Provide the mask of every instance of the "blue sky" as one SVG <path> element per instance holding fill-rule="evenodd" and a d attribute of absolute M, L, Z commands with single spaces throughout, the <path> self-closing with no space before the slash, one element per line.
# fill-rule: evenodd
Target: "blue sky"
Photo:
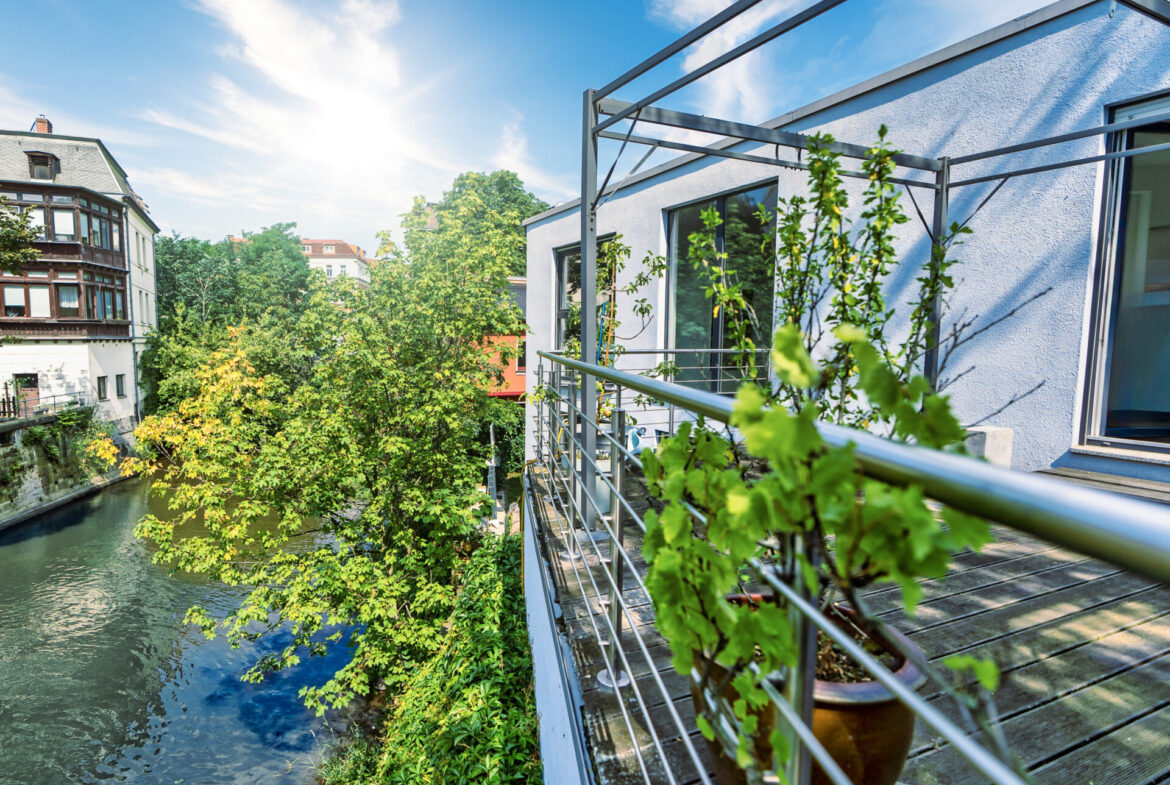
<path fill-rule="evenodd" d="M 538 195 L 553 203 L 573 197 L 579 186 L 581 92 L 605 83 L 728 4 L 728 0 L 318 0 L 45 0 L 5 4 L 0 65 L 0 128 L 26 129 L 40 112 L 51 118 L 56 133 L 103 138 L 164 230 L 213 239 L 282 221 L 295 221 L 303 235 L 346 239 L 373 252 L 377 230 L 395 229 L 415 194 L 437 199 L 458 172 L 513 168 Z M 745 121 L 761 121 L 1044 5 L 1048 0 L 851 0 L 791 35 L 661 103 L 671 108 Z M 811 0 L 765 0 L 760 6 L 617 95 L 633 101 L 804 6 Z M 626 154 L 625 167 L 640 156 Z"/>

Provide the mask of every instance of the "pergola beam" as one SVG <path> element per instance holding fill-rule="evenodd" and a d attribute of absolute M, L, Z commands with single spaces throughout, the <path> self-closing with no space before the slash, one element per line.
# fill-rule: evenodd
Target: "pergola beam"
<path fill-rule="evenodd" d="M 727 8 L 657 52 L 595 92 L 596 98 L 603 98 L 664 62 L 719 27 L 750 8 L 758 4 L 762 0 L 739 0 Z"/>
<path fill-rule="evenodd" d="M 694 153 L 705 156 L 713 156 L 740 160 L 791 169 L 808 170 L 810 165 L 802 162 L 773 158 L 730 150 L 702 146 L 611 131 L 603 131 L 596 134 L 600 138 L 609 139 Z M 920 187 L 929 190 L 937 190 L 936 183 L 900 178 L 889 178 L 889 181 L 899 185 Z M 869 175 L 863 172 L 848 170 L 838 170 L 842 176 L 861 179 L 868 179 Z M 606 189 L 606 193 L 614 193 L 619 187 Z"/>
<path fill-rule="evenodd" d="M 705 132 L 744 140 L 771 143 L 799 149 L 809 149 L 810 137 L 799 133 L 687 113 L 650 106 L 637 108 L 637 121 L 677 128 Z M 897 152 L 892 158 L 897 165 L 936 173 L 942 166 L 938 159 Z M 826 147 L 830 150 L 851 158 L 864 159 L 868 157 L 871 147 L 843 142 L 833 142 Z M 627 111 L 631 111 L 634 104 L 613 99 L 605 99 L 598 102 L 598 113 L 616 117 Z"/>
<path fill-rule="evenodd" d="M 747 53 L 815 18 L 825 12 L 845 2 L 845 0 L 822 0 L 818 3 L 788 18 L 746 42 L 734 48 L 654 92 L 615 115 L 595 126 L 596 131 L 604 130 L 638 110 L 649 105 L 735 60 Z"/>

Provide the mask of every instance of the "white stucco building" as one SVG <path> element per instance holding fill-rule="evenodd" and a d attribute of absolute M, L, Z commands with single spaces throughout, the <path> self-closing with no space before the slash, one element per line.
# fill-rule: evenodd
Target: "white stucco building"
<path fill-rule="evenodd" d="M 143 394 L 139 382 L 138 361 L 148 333 L 158 324 L 155 297 L 154 239 L 158 231 L 142 199 L 130 187 L 126 174 L 99 139 L 54 134 L 48 120 L 39 116 L 28 132 L 0 131 L 0 192 L 13 208 L 29 212 L 40 232 L 38 260 L 0 278 L 0 334 L 15 340 L 0 347 L 0 380 L 35 408 L 36 401 L 48 406 L 59 396 L 78 394 L 97 404 L 102 418 L 115 422 L 120 433 L 129 434 L 138 418 Z"/>
<path fill-rule="evenodd" d="M 301 237 L 302 249 L 307 258 L 310 269 L 322 271 L 329 280 L 348 277 L 368 285 L 370 280 L 369 263 L 364 251 L 359 246 L 334 239 L 316 239 Z"/>
<path fill-rule="evenodd" d="M 884 123 L 895 148 L 923 157 L 960 156 L 1134 119 L 1128 129 L 952 166 L 951 183 L 1073 159 L 1094 158 L 1079 165 L 1013 176 L 996 189 L 999 178 L 950 189 L 950 219 L 969 222 L 974 233 L 954 254 L 960 261 L 951 312 L 994 321 L 1046 289 L 1050 291 L 963 348 L 951 360 L 952 370 L 973 369 L 948 390 L 961 421 L 1011 428 L 1016 469 L 1075 468 L 1170 482 L 1170 149 L 1136 156 L 1103 156 L 1170 142 L 1170 3 L 1159 0 L 1060 0 L 1043 9 L 776 118 L 766 126 L 803 133 L 828 132 L 839 140 L 868 146 Z M 654 350 L 710 347 L 719 330 L 678 260 L 701 207 L 715 205 L 726 214 L 807 192 L 807 173 L 740 160 L 686 155 L 632 177 L 598 209 L 598 236 L 620 233 L 633 250 L 624 281 L 636 274 L 647 252 L 671 258 L 671 271 L 644 293 L 655 307 L 651 324 L 626 344 L 630 349 Z M 540 364 L 536 351 L 558 348 L 558 307 L 580 236 L 579 204 L 570 201 L 527 221 L 528 369 Z M 898 228 L 901 265 L 889 281 L 894 292 L 906 293 L 929 252 L 930 239 L 905 193 L 901 196 L 912 221 Z M 774 144 L 726 140 L 719 147 L 774 158 L 779 154 Z M 932 215 L 932 191 L 914 192 L 927 223 Z M 618 305 L 622 325 L 637 324 L 628 301 Z M 996 408 L 1034 387 L 1035 391 L 997 415 Z M 638 358 L 625 356 L 617 366 L 635 367 Z M 865 184 L 858 180 L 849 186 L 855 197 Z"/>

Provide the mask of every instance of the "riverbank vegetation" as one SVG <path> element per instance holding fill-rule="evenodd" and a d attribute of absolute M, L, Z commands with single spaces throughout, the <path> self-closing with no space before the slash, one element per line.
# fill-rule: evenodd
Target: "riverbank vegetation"
<path fill-rule="evenodd" d="M 150 369 L 154 412 L 136 431 L 142 455 L 123 468 L 150 472 L 174 513 L 167 520 L 147 515 L 136 532 L 157 546 L 156 561 L 249 589 L 245 602 L 222 618 L 192 607 L 188 620 L 238 645 L 280 628 L 293 634 L 289 645 L 255 663 L 246 678 L 255 680 L 335 645 L 349 646 L 350 658 L 327 682 L 301 691 L 306 704 L 321 712 L 384 688 L 391 709 L 376 772 L 378 781 L 423 781 L 398 773 L 422 765 L 437 782 L 491 781 L 468 773 L 481 764 L 508 781 L 528 779 L 535 769 L 530 678 L 514 544 L 492 541 L 478 526 L 487 498 L 480 489 L 486 452 L 479 437 L 487 420 L 501 417 L 487 393 L 501 373 L 488 336 L 522 334 L 523 318 L 505 293 L 507 276 L 523 265 L 524 241 L 519 220 L 543 207 L 510 173 L 461 176 L 437 205 L 419 199 L 404 220 L 401 246 L 385 235 L 367 287 L 310 273 L 289 225 L 278 225 L 240 242 L 210 243 L 174 236 L 159 251 L 160 308 L 171 307 L 144 363 Z M 496 734 L 446 747 L 433 693 L 452 681 L 462 685 L 446 706 L 471 727 L 499 725 Z M 398 757 L 407 728 L 432 728 L 407 760 Z"/>

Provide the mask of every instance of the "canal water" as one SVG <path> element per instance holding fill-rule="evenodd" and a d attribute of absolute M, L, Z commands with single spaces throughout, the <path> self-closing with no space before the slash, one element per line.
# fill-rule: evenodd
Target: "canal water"
<path fill-rule="evenodd" d="M 0 785 L 59 785 L 102 782 L 158 783 L 196 785 L 313 782 L 313 767 L 337 740 L 329 724 L 304 708 L 296 694 L 303 685 L 323 683 L 342 663 L 344 650 L 304 662 L 259 684 L 241 683 L 240 676 L 258 656 L 286 643 L 276 638 L 232 650 L 221 637 L 211 642 L 182 621 L 187 608 L 196 604 L 221 613 L 237 604 L 243 591 L 195 577 L 169 574 L 167 568 L 151 564 L 149 547 L 132 535 L 135 522 L 158 500 L 148 497 L 145 481 L 127 481 L 0 534 Z"/>

